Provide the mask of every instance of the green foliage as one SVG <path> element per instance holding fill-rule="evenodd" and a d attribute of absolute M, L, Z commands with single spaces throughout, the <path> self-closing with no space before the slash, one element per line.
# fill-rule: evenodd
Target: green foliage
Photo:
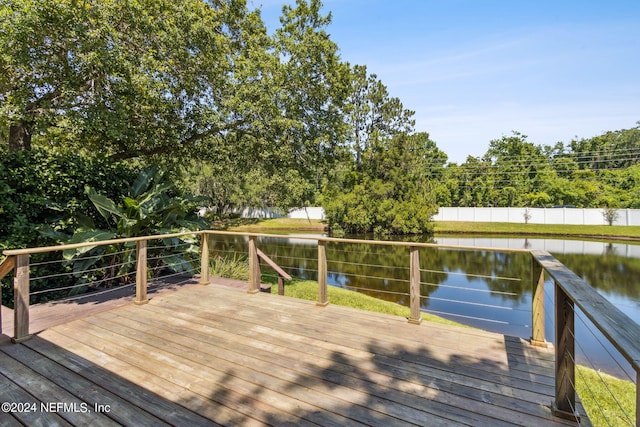
<path fill-rule="evenodd" d="M 75 146 L 83 150 L 121 158 L 167 154 L 182 156 L 192 153 L 214 135 L 248 129 L 246 125 L 256 117 L 245 112 L 235 95 L 261 94 L 252 79 L 260 72 L 252 52 L 266 52 L 267 40 L 262 23 L 256 20 L 257 15 L 248 13 L 240 1 L 209 1 L 191 0 L 178 2 L 159 0 L 93 2 L 89 4 L 64 0 L 20 0 L 4 3 L 0 10 L 0 49 L 2 53 L 0 91 L 3 102 L 0 116 L 3 123 L 15 128 L 22 128 L 42 142 Z M 255 103 L 250 113 L 256 113 L 261 103 Z"/>
<path fill-rule="evenodd" d="M 205 221 L 198 217 L 195 213 L 201 199 L 188 195 L 177 196 L 170 194 L 174 187 L 157 167 L 149 167 L 141 171 L 129 189 L 128 194 L 121 197 L 121 203 L 116 203 L 87 185 L 85 193 L 107 225 L 105 229 L 99 229 L 89 217 L 77 220 L 81 224 L 70 238 L 60 233 L 48 233 L 53 237 L 63 238 L 63 243 L 98 242 L 110 239 L 167 234 L 198 230 L 207 226 Z M 135 268 L 135 243 L 125 243 L 116 245 L 98 245 L 63 251 L 64 258 L 73 266 L 74 274 L 81 282 L 98 283 L 102 286 L 111 286 L 129 280 L 129 275 Z M 193 235 L 163 239 L 148 249 L 148 258 L 152 272 L 161 273 L 164 268 L 176 273 L 193 273 L 199 252 L 197 240 Z"/>
<path fill-rule="evenodd" d="M 631 426 L 636 425 L 635 415 L 636 387 L 632 381 L 626 381 L 587 367 L 578 365 L 576 369 L 576 390 L 593 426 Z"/>
<path fill-rule="evenodd" d="M 460 165 L 449 165 L 443 172 L 447 191 L 436 192 L 438 205 L 463 206 L 526 206 L 545 207 L 557 205 L 568 205 L 582 207 L 640 208 L 640 154 L 640 127 L 607 133 L 592 138 L 573 141 L 566 148 L 561 142 L 552 147 L 536 145 L 528 141 L 526 136 L 517 132 L 492 141 L 486 154 L 481 158 L 470 157 Z"/>
<path fill-rule="evenodd" d="M 197 173 L 192 177 L 193 181 L 190 186 L 195 193 L 202 196 L 205 205 L 209 208 L 211 218 L 218 219 L 228 217 L 237 213 L 246 207 L 257 208 L 276 207 L 285 212 L 292 207 L 309 206 L 315 187 L 295 169 L 283 170 L 276 174 L 270 175 L 263 171 L 255 169 L 244 174 L 220 173 L 214 173 L 213 170 L 220 170 L 224 165 L 217 166 L 203 165 Z"/>
<path fill-rule="evenodd" d="M 385 85 L 379 80 L 375 74 L 368 74 L 366 66 L 355 65 L 352 70 L 351 91 L 349 101 L 345 110 L 350 131 L 351 148 L 355 156 L 356 167 L 360 167 L 364 153 L 370 149 L 372 145 L 401 133 L 412 133 L 415 122 L 413 118 L 414 112 L 404 108 L 400 100 L 390 96 Z"/>
<path fill-rule="evenodd" d="M 9 151 L 0 146 L 0 249 L 12 249 L 52 245 L 57 241 L 51 238 L 51 234 L 42 234 L 44 230 L 70 234 L 79 226 L 79 219 L 92 222 L 103 228 L 107 224 L 98 212 L 94 210 L 91 203 L 84 193 L 85 185 L 93 186 L 108 197 L 117 197 L 125 192 L 128 185 L 135 175 L 134 168 L 128 165 L 97 158 L 88 158 L 72 153 L 63 153 L 38 149 L 27 151 Z M 32 269 L 32 277 L 53 275 L 61 272 L 56 267 L 44 265 Z M 38 280 L 32 286 L 32 292 L 57 286 L 55 278 Z M 11 305 L 12 291 L 9 279 L 5 278 L 2 282 L 3 289 L 3 303 Z M 32 256 L 31 262 L 35 264 L 48 262 L 54 254 L 39 254 Z"/>
<path fill-rule="evenodd" d="M 327 191 L 323 197 L 323 205 L 330 228 L 349 233 L 406 234 L 431 233 L 431 217 L 437 212 L 429 183 L 433 170 L 428 167 L 439 152 L 426 133 L 412 135 L 400 134 L 391 139 L 379 141 L 364 153 L 360 173 L 355 172 L 353 186 L 346 191 Z"/>
<path fill-rule="evenodd" d="M 0 4 L 0 137 L 13 149 L 29 149 L 31 144 L 70 148 L 85 154 L 122 159 L 141 157 L 154 163 L 186 164 L 185 159 L 207 159 L 214 170 L 204 172 L 205 187 L 223 189 L 224 196 L 211 197 L 216 211 L 244 202 L 242 185 L 250 175 L 269 180 L 254 191 L 253 200 L 279 207 L 297 207 L 310 203 L 342 149 L 347 134 L 343 110 L 350 92 L 350 66 L 339 58 L 338 48 L 326 31 L 331 18 L 321 14 L 321 0 L 299 1 L 282 9 L 281 27 L 269 36 L 258 11 L 250 11 L 245 0 L 214 1 L 120 0 L 87 4 L 62 0 L 17 0 Z"/>
<path fill-rule="evenodd" d="M 52 244 L 51 240 L 42 235 L 39 231 L 46 227 L 65 232 L 71 232 L 78 225 L 76 219 L 80 217 L 88 217 L 99 224 L 103 224 L 99 215 L 91 210 L 91 204 L 84 194 L 84 186 L 88 185 L 97 188 L 108 197 L 115 197 L 125 191 L 129 182 L 136 175 L 132 167 L 103 159 L 83 157 L 77 154 L 50 152 L 39 149 L 28 151 L 8 151 L 0 146 L 0 227 L 0 247 L 14 249 Z"/>
<path fill-rule="evenodd" d="M 224 258 L 220 256 L 211 257 L 210 264 L 210 275 L 214 276 L 247 281 L 249 280 L 249 273 L 248 258 L 245 256 L 237 256 Z"/>

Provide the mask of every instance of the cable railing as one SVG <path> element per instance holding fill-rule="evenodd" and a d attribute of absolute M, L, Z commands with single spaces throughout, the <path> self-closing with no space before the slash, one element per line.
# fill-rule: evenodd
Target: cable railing
<path fill-rule="evenodd" d="M 576 347 L 580 348 L 581 339 L 575 334 L 578 329 L 600 335 L 607 340 L 629 365 L 636 378 L 630 378 L 635 385 L 635 414 L 623 410 L 621 415 L 616 415 L 616 421 L 612 425 L 633 425 L 632 419 L 635 418 L 635 426 L 640 425 L 640 394 L 638 388 L 640 376 L 640 326 L 623 313 L 591 287 L 582 279 L 562 264 L 546 251 L 535 250 L 530 252 L 534 261 L 535 271 L 540 274 L 535 291 L 538 308 L 534 310 L 534 315 L 544 319 L 544 285 L 544 273 L 548 274 L 553 280 L 555 355 L 555 391 L 554 411 L 557 415 L 575 419 L 578 384 L 577 379 L 591 385 L 594 381 L 584 381 L 576 356 Z M 609 391 L 617 405 L 619 397 Z M 576 319 L 580 321 L 584 327 L 577 328 Z M 584 350 L 580 353 L 588 357 L 589 352 Z M 608 381 L 601 381 L 606 385 Z M 628 398 L 631 393 L 626 393 Z"/>
<path fill-rule="evenodd" d="M 13 271 L 14 307 L 14 343 L 29 339 L 29 299 L 50 293 L 65 294 L 67 299 L 88 289 L 98 292 L 108 292 L 112 286 L 135 288 L 134 304 L 147 304 L 149 289 L 160 284 L 190 282 L 199 273 L 199 284 L 208 284 L 212 260 L 241 257 L 248 262 L 248 293 L 258 293 L 264 275 L 271 275 L 279 281 L 279 293 L 283 293 L 284 280 L 313 280 L 317 282 L 317 306 L 326 306 L 329 302 L 328 285 L 335 285 L 406 304 L 409 309 L 408 323 L 421 324 L 423 312 L 454 318 L 497 323 L 505 321 L 478 312 L 516 311 L 522 323 L 517 325 L 529 329 L 531 345 L 546 347 L 553 341 L 555 354 L 555 385 L 554 414 L 579 422 L 577 394 L 584 400 L 603 394 L 602 390 L 594 390 L 594 380 L 599 382 L 620 410 L 611 418 L 611 405 L 596 401 L 592 406 L 604 419 L 603 425 L 640 425 L 638 419 L 638 378 L 640 370 L 640 327 L 547 252 L 538 250 L 485 248 L 410 242 L 360 240 L 298 235 L 283 236 L 207 230 L 158 236 L 149 236 L 39 248 L 3 251 L 6 257 L 0 264 L 0 279 Z M 612 360 L 625 374 L 625 395 L 631 389 L 636 410 L 629 412 L 628 395 L 621 398 L 616 383 L 610 381 L 589 356 L 584 333 L 605 348 L 613 348 Z M 477 269 L 468 273 L 446 267 L 446 258 L 438 258 L 449 251 L 482 253 Z M 512 262 L 510 256 L 530 257 L 529 266 L 509 275 L 499 264 Z M 291 238 L 310 242 L 301 254 L 278 242 L 268 250 L 267 241 L 284 241 Z M 514 308 L 487 301 L 488 297 L 518 300 Z M 30 256 L 54 253 L 67 254 L 61 258 L 49 258 L 30 263 Z M 508 289 L 508 283 L 530 291 L 530 300 Z M 60 283 L 50 289 L 40 289 L 35 284 L 38 280 Z M 440 303 L 461 306 L 457 312 L 445 312 L 438 307 Z M 63 267 L 60 273 L 36 273 L 54 266 Z M 91 251 L 108 246 L 117 250 L 95 253 Z M 232 243 L 217 244 L 222 237 L 234 239 Z M 492 286 L 483 287 L 475 283 L 490 282 Z M 457 283 L 456 278 L 464 278 L 466 284 Z M 78 256 L 68 256 L 74 250 L 78 250 Z M 544 324 L 554 326 L 549 332 Z M 379 286 L 367 286 L 375 281 Z"/>

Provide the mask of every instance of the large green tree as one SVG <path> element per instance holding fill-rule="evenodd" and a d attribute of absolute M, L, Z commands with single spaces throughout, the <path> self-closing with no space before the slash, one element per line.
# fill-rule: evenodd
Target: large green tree
<path fill-rule="evenodd" d="M 378 141 L 363 154 L 361 171 L 352 173 L 346 189 L 339 191 L 326 191 L 323 197 L 325 210 L 330 227 L 350 233 L 411 234 L 432 232 L 431 218 L 437 211 L 435 203 L 435 189 L 437 185 L 434 180 L 434 158 L 446 161 L 427 133 L 406 134 L 400 133 L 391 138 Z"/>
<path fill-rule="evenodd" d="M 208 156 L 212 160 L 196 178 L 198 189 L 210 199 L 214 212 L 222 214 L 244 206 L 260 207 L 275 206 L 283 208 L 306 205 L 313 202 L 320 187 L 332 174 L 340 160 L 345 157 L 346 126 L 343 111 L 349 92 L 351 75 L 349 65 L 341 61 L 337 46 L 326 31 L 331 19 L 330 15 L 323 15 L 321 1 L 299 1 L 283 8 L 280 27 L 269 37 L 261 54 L 261 88 L 242 85 L 257 93 L 238 97 L 247 99 L 242 108 L 250 111 L 259 101 L 266 105 L 259 107 L 261 120 L 251 124 L 250 132 L 225 134 L 223 143 L 210 146 Z"/>
<path fill-rule="evenodd" d="M 12 0 L 0 6 L 0 80 L 1 122 L 9 131 L 9 146 L 14 149 L 28 149 L 32 138 L 37 137 L 45 143 L 71 145 L 118 158 L 160 155 L 181 155 L 206 152 L 207 146 L 233 135 L 255 132 L 259 124 L 273 120 L 275 110 L 263 98 L 273 92 L 272 68 L 268 51 L 269 41 L 258 12 L 248 12 L 244 0 L 188 0 L 180 2 L 165 0 L 144 0 L 136 1 Z"/>
<path fill-rule="evenodd" d="M 356 167 L 360 168 L 363 154 L 378 142 L 392 137 L 401 133 L 411 133 L 415 124 L 413 117 L 414 111 L 405 109 L 399 98 L 391 97 L 385 85 L 379 80 L 375 74 L 369 74 L 366 66 L 357 65 L 353 67 L 349 101 L 346 111 L 346 117 L 349 127 L 350 146 L 355 156 Z"/>
<path fill-rule="evenodd" d="M 258 10 L 250 11 L 245 0 L 188 0 L 181 2 L 165 0 L 77 0 L 10 0 L 0 4 L 0 135 L 12 150 L 29 149 L 33 143 L 119 159 L 141 158 L 150 162 L 188 164 L 182 159 L 197 158 L 209 162 L 209 175 L 202 175 L 213 187 L 234 186 L 233 192 L 242 192 L 246 177 L 259 177 L 263 189 L 253 188 L 263 204 L 300 205 L 310 201 L 338 157 L 343 156 L 347 130 L 342 110 L 350 93 L 350 66 L 339 59 L 338 48 L 326 31 L 331 18 L 323 15 L 320 0 L 302 0 L 283 8 L 281 27 L 269 36 Z"/>
<path fill-rule="evenodd" d="M 280 25 L 273 36 L 274 55 L 278 59 L 274 103 L 278 108 L 284 127 L 273 127 L 264 143 L 274 147 L 273 161 L 266 164 L 271 167 L 264 172 L 271 176 L 276 176 L 276 181 L 283 178 L 297 180 L 289 171 L 294 170 L 298 172 L 297 177 L 311 184 L 301 195 L 300 203 L 311 202 L 324 177 L 330 172 L 342 154 L 346 131 L 343 112 L 348 95 L 351 76 L 348 64 L 341 60 L 338 47 L 326 30 L 331 21 L 331 14 L 322 15 L 322 2 L 318 0 L 297 0 L 294 6 L 283 6 Z M 259 166 L 265 168 L 265 159 L 261 158 Z"/>

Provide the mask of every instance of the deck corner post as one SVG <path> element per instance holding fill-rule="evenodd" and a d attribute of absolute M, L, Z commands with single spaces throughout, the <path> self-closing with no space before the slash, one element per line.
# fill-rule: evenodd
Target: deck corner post
<path fill-rule="evenodd" d="M 544 270 L 532 254 L 532 333 L 530 341 L 531 345 L 545 348 L 549 345 L 545 340 L 545 321 L 544 292 L 544 280 L 545 282 Z"/>
<path fill-rule="evenodd" d="M 410 324 L 420 324 L 422 320 L 420 308 L 421 295 L 420 290 L 420 265 L 419 248 L 415 246 L 411 246 L 410 249 L 410 316 L 408 320 Z"/>
<path fill-rule="evenodd" d="M 318 297 L 316 305 L 324 307 L 328 305 L 327 283 L 327 269 L 326 246 L 326 241 L 318 240 Z"/>
<path fill-rule="evenodd" d="M 563 418 L 573 420 L 578 420 L 580 416 L 575 412 L 576 404 L 576 391 L 574 387 L 575 381 L 575 343 L 574 326 L 575 322 L 574 303 L 565 292 L 557 281 L 555 281 L 555 335 L 556 339 L 555 354 L 555 399 L 553 407 L 554 415 Z"/>
<path fill-rule="evenodd" d="M 210 257 L 208 241 L 208 235 L 206 232 L 202 232 L 201 237 L 201 264 L 200 285 L 209 285 L 209 279 Z"/>
<path fill-rule="evenodd" d="M 148 303 L 147 292 L 147 240 L 138 240 L 136 243 L 136 296 L 134 304 L 141 305 Z"/>
<path fill-rule="evenodd" d="M 261 276 L 257 245 L 256 240 L 257 237 L 254 235 L 250 235 L 249 238 L 248 256 L 249 266 L 249 289 L 247 292 L 251 294 L 257 294 L 260 290 L 260 284 Z"/>
<path fill-rule="evenodd" d="M 17 255 L 15 261 L 14 288 L 14 337 L 10 340 L 14 343 L 19 343 L 27 340 L 32 337 L 29 333 L 29 261 L 30 257 L 28 253 L 21 255 Z"/>

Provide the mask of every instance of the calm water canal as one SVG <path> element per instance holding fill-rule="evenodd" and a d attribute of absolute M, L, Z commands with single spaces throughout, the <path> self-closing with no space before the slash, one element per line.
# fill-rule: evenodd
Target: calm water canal
<path fill-rule="evenodd" d="M 422 310 L 482 329 L 529 339 L 531 331 L 531 259 L 529 254 L 472 250 L 428 249 L 421 250 Z M 594 242 L 571 240 L 484 237 L 480 238 L 438 236 L 430 242 L 441 244 L 512 249 L 544 249 L 551 253 L 636 322 L 640 324 L 640 245 L 612 242 Z M 327 243 L 327 254 L 330 285 L 351 289 L 382 299 L 409 306 L 409 250 L 405 247 Z M 258 247 L 297 279 L 317 279 L 317 245 L 315 241 L 291 238 L 286 239 L 265 237 L 258 240 Z M 577 352 L 580 362 L 626 378 L 624 371 L 633 372 L 580 312 L 576 321 Z M 246 238 L 233 236 L 216 236 L 212 243 L 213 253 L 229 256 L 245 256 L 247 244 Z M 553 282 L 545 283 L 547 340 L 553 343 Z"/>

